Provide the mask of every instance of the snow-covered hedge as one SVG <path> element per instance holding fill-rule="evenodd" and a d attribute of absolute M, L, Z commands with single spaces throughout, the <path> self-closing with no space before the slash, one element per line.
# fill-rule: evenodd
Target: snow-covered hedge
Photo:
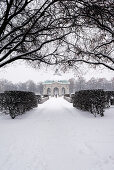
<path fill-rule="evenodd" d="M 8 112 L 13 119 L 16 117 L 14 116 L 16 116 L 30 110 L 31 109 L 35 107 L 37 107 L 37 100 L 35 94 L 32 92 L 16 91 L 7 91 L 1 94 L 0 95 L 0 106 L 1 110 L 5 110 L 7 114 Z"/>
<path fill-rule="evenodd" d="M 42 99 L 41 96 L 42 95 L 36 95 L 37 102 L 40 103 Z"/>
<path fill-rule="evenodd" d="M 71 103 L 72 103 L 71 97 L 68 97 L 64 96 L 64 99 Z"/>
<path fill-rule="evenodd" d="M 0 111 L 3 111 L 6 106 L 5 107 L 6 103 L 5 100 L 6 102 L 6 94 L 4 93 L 0 93 Z"/>
<path fill-rule="evenodd" d="M 105 92 L 102 90 L 81 90 L 83 91 L 79 91 L 75 93 L 75 96 L 73 102 L 73 106 L 82 110 L 87 111 L 88 111 L 94 114 L 95 117 L 96 115 L 97 114 L 101 114 L 99 115 L 104 116 L 104 115 L 103 111 L 104 113 L 105 103 Z"/>
<path fill-rule="evenodd" d="M 110 101 L 112 106 L 113 104 L 114 106 L 114 99 L 112 99 Z"/>
<path fill-rule="evenodd" d="M 43 98 L 48 97 L 49 99 L 49 95 L 43 95 Z"/>
<path fill-rule="evenodd" d="M 40 104 L 41 104 L 48 100 L 49 98 L 49 96 L 47 95 L 42 96 L 40 95 L 36 95 L 37 102 Z"/>
<path fill-rule="evenodd" d="M 71 103 L 71 99 L 70 94 L 64 94 L 64 99 Z"/>
<path fill-rule="evenodd" d="M 49 96 L 46 97 L 45 95 L 45 97 L 43 96 L 40 101 L 39 104 L 43 104 L 45 102 L 49 99 Z"/>
<path fill-rule="evenodd" d="M 73 92 L 70 96 L 71 98 L 71 102 L 73 103 L 75 95 Z"/>
<path fill-rule="evenodd" d="M 112 105 L 113 102 L 112 101 L 114 98 L 114 91 L 105 91 L 105 97 L 106 101 L 105 99 L 105 105 L 106 107 L 110 107 L 110 103 Z"/>
<path fill-rule="evenodd" d="M 70 97 L 70 94 L 64 94 L 64 97 Z"/>

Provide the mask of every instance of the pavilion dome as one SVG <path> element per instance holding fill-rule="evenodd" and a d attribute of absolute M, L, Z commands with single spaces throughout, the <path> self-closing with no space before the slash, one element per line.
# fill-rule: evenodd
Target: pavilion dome
<path fill-rule="evenodd" d="M 42 84 L 51 84 L 57 82 L 61 84 L 70 84 L 68 80 L 64 80 L 62 77 L 62 76 L 59 71 L 60 70 L 56 69 L 55 72 L 52 77 L 51 77 Z"/>

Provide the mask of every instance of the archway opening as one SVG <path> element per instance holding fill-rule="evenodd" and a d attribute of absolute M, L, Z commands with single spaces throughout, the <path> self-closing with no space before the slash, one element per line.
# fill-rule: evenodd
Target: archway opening
<path fill-rule="evenodd" d="M 47 95 L 49 95 L 50 97 L 51 93 L 51 89 L 49 87 L 47 90 Z"/>
<path fill-rule="evenodd" d="M 53 91 L 53 95 L 56 96 L 57 95 L 58 97 L 59 93 L 59 90 L 56 86 Z"/>
<path fill-rule="evenodd" d="M 62 95 L 65 95 L 65 88 L 63 86 L 62 91 Z"/>

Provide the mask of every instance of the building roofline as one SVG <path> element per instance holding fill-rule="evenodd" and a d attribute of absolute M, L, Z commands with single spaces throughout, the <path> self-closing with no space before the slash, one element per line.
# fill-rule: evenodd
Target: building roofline
<path fill-rule="evenodd" d="M 64 84 L 69 84 L 71 83 L 67 80 L 45 80 L 47 81 L 43 82 L 43 84 L 51 84 L 55 83 Z"/>

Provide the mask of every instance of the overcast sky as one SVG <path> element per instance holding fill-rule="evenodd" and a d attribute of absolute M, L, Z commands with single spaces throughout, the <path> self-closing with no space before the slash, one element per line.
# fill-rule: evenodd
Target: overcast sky
<path fill-rule="evenodd" d="M 35 69 L 29 66 L 23 62 L 17 62 L 14 64 L 12 64 L 5 68 L 0 69 L 0 79 L 6 79 L 13 82 L 13 83 L 24 82 L 29 81 L 27 80 L 32 80 L 37 83 L 37 82 L 41 82 L 47 80 L 54 79 L 55 76 L 53 75 L 54 73 L 54 68 L 43 68 L 39 70 L 40 69 Z M 107 69 L 99 69 L 99 68 L 95 70 L 91 68 L 87 68 L 89 67 L 83 65 L 83 71 L 84 69 L 82 76 L 87 80 L 91 79 L 93 77 L 97 78 L 101 78 L 103 77 L 109 80 L 113 77 L 114 77 L 114 72 Z M 73 71 L 68 71 L 64 74 L 62 71 L 60 79 L 67 79 L 73 78 L 77 79 L 78 75 L 78 73 Z"/>

